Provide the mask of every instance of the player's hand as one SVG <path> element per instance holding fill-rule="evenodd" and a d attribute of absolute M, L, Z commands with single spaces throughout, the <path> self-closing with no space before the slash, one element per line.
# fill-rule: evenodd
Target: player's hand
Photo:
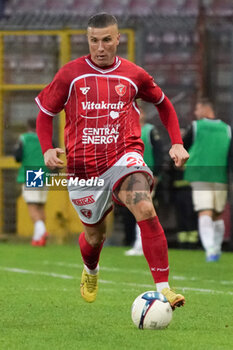
<path fill-rule="evenodd" d="M 45 164 L 49 169 L 53 170 L 57 168 L 61 169 L 62 168 L 64 167 L 64 163 L 60 158 L 59 160 L 59 155 L 63 154 L 65 153 L 63 149 L 59 148 L 55 148 L 53 149 L 48 149 L 44 154 L 44 158 Z"/>
<path fill-rule="evenodd" d="M 182 167 L 189 158 L 189 154 L 188 153 L 185 149 L 182 144 L 173 144 L 169 152 L 169 154 L 171 158 L 174 162 L 176 167 Z"/>

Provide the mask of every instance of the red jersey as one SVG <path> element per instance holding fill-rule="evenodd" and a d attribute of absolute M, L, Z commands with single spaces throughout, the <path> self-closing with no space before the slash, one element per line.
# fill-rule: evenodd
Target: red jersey
<path fill-rule="evenodd" d="M 64 108 L 66 113 L 65 142 L 68 172 L 83 178 L 101 175 L 127 152 L 135 151 L 143 154 L 144 144 L 140 138 L 141 132 L 139 121 L 139 111 L 136 104 L 135 99 L 140 98 L 156 105 L 162 102 L 164 98 L 164 94 L 148 73 L 140 67 L 125 59 L 117 57 L 113 65 L 104 69 L 97 66 L 92 62 L 89 54 L 68 63 L 59 70 L 50 84 L 42 90 L 36 99 L 39 108 L 48 115 L 54 116 Z"/>

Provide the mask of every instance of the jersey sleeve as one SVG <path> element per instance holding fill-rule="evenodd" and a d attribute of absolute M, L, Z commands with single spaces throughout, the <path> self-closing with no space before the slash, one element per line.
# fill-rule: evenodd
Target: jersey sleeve
<path fill-rule="evenodd" d="M 68 76 L 62 67 L 57 73 L 51 83 L 44 88 L 36 98 L 35 100 L 39 107 L 41 111 L 51 116 L 55 116 L 58 113 L 63 109 L 68 97 L 70 84 Z"/>
<path fill-rule="evenodd" d="M 53 118 L 52 118 L 47 114 L 42 111 L 40 111 L 37 118 L 36 123 L 36 130 L 41 147 L 43 155 L 48 149 L 52 149 L 53 147 L 52 139 L 53 133 Z"/>
<path fill-rule="evenodd" d="M 164 98 L 164 94 L 160 87 L 156 84 L 153 77 L 149 75 L 146 71 L 141 68 L 139 71 L 139 77 L 140 81 L 139 90 L 136 98 L 140 98 L 147 102 L 148 102 L 152 103 L 156 105 L 160 104 L 163 100 Z"/>

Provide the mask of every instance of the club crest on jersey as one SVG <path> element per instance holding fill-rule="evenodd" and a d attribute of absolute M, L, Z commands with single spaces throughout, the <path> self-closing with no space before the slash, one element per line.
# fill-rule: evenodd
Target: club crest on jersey
<path fill-rule="evenodd" d="M 116 91 L 119 96 L 121 97 L 125 95 L 127 88 L 125 85 L 121 84 L 117 85 L 116 84 L 115 89 Z"/>
<path fill-rule="evenodd" d="M 81 213 L 87 218 L 90 219 L 92 216 L 92 211 L 88 209 L 81 209 Z"/>
<path fill-rule="evenodd" d="M 87 93 L 90 89 L 90 87 L 80 87 L 80 89 L 84 96 L 85 95 L 87 94 Z"/>

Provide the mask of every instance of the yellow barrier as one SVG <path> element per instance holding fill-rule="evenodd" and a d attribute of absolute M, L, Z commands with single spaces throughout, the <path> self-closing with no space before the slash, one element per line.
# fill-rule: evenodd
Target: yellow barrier
<path fill-rule="evenodd" d="M 48 195 L 48 199 L 45 207 L 46 215 L 46 226 L 49 233 L 53 236 L 57 236 L 59 241 L 64 241 L 66 236 L 68 232 L 73 233 L 78 233 L 82 232 L 83 228 L 82 224 L 79 219 L 78 216 L 69 200 L 67 191 L 49 191 Z M 17 201 L 17 231 L 20 236 L 27 237 L 32 237 L 33 231 L 33 224 L 29 216 L 27 206 L 22 196 L 20 196 Z"/>
<path fill-rule="evenodd" d="M 78 234 L 83 231 L 83 226 L 77 214 L 69 200 L 67 191 L 49 191 L 48 195 L 48 199 L 45 207 L 46 215 L 46 226 L 50 236 L 55 239 L 57 243 L 64 243 L 68 239 L 70 235 Z M 33 234 L 33 224 L 29 216 L 27 206 L 22 196 L 20 196 L 17 201 L 17 232 L 19 236 L 31 238 Z M 111 235 L 113 223 L 113 213 L 110 213 L 107 218 L 107 231 L 109 236 Z"/>

